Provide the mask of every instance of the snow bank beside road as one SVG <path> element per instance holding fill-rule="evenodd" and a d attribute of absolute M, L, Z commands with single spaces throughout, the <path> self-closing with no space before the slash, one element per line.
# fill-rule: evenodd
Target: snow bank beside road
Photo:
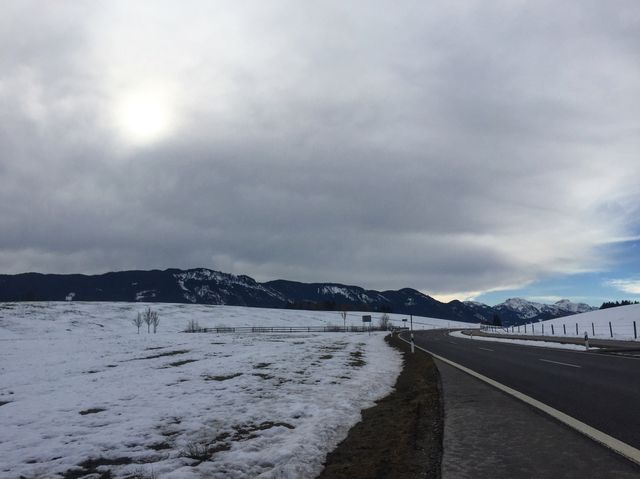
<path fill-rule="evenodd" d="M 130 321 L 145 305 L 132 303 L 34 303 L 0 305 L 0 405 L 0 454 L 0 477 L 56 477 L 88 459 L 103 459 L 116 478 L 136 473 L 164 478 L 312 477 L 319 473 L 325 456 L 360 418 L 360 411 L 390 392 L 401 367 L 401 356 L 383 342 L 383 334 L 352 333 L 223 335 L 179 333 L 189 319 L 197 319 L 202 326 L 298 325 L 339 323 L 335 313 L 182 305 L 151 305 L 161 313 L 159 334 L 137 333 Z"/>
<path fill-rule="evenodd" d="M 508 343 L 530 346 L 537 347 L 541 347 L 561 349 L 579 350 L 584 351 L 585 347 L 581 345 L 570 344 L 547 341 L 529 340 L 498 338 L 478 336 L 472 336 L 464 334 L 460 331 L 456 331 L 449 333 L 452 336 L 475 341 L 484 341 Z M 600 349 L 598 348 L 590 348 L 590 350 Z"/>

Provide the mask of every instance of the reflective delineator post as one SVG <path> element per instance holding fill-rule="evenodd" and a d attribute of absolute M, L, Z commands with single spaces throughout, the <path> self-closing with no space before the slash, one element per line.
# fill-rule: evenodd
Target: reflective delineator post
<path fill-rule="evenodd" d="M 413 330 L 412 315 L 410 315 L 410 320 L 411 338 L 411 353 L 413 353 L 415 352 L 414 335 Z"/>
<path fill-rule="evenodd" d="M 612 339 L 613 337 L 612 325 L 610 321 L 609 323 L 610 335 Z"/>

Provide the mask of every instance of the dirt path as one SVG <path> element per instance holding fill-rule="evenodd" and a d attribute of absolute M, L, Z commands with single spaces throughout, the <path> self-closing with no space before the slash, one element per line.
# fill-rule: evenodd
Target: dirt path
<path fill-rule="evenodd" d="M 439 478 L 442 453 L 443 410 L 439 390 L 439 375 L 432 358 L 425 354 L 411 354 L 407 344 L 395 337 L 386 340 L 404 353 L 404 367 L 395 385 L 395 391 L 378 402 L 376 406 L 362 411 L 363 419 L 350 430 L 349 434 L 327 458 L 324 469 L 318 479 L 382 479 Z"/>

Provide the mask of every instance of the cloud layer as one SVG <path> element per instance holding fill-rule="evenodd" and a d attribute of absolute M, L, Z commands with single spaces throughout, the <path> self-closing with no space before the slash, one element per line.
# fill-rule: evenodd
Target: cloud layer
<path fill-rule="evenodd" d="M 197 2 L 137 2 L 69 3 L 10 1 L 0 6 L 0 271 L 98 272 L 119 269 L 205 266 L 267 279 L 282 277 L 307 281 L 338 281 L 379 288 L 415 287 L 436 294 L 485 291 L 518 286 L 549 275 L 581 272 L 608 267 L 607 245 L 637 234 L 640 128 L 640 8 L 635 1 L 618 2 L 615 9 L 598 2 L 405 2 L 400 9 L 395 2 Z M 155 120 L 164 122 L 160 133 L 140 135 Z M 134 103 L 145 94 L 154 108 Z"/>

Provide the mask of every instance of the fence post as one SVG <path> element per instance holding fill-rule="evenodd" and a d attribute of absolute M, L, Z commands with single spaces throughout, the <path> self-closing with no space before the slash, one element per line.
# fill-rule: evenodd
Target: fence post
<path fill-rule="evenodd" d="M 544 322 L 542 325 L 542 334 L 544 337 Z"/>
<path fill-rule="evenodd" d="M 637 334 L 636 321 L 633 321 L 634 335 L 634 339 L 637 339 Z"/>
<path fill-rule="evenodd" d="M 520 325 L 518 325 L 517 328 L 517 332 L 520 333 Z"/>
<path fill-rule="evenodd" d="M 563 324 L 563 330 L 565 337 L 566 335 L 566 326 L 567 325 Z"/>
<path fill-rule="evenodd" d="M 610 321 L 609 322 L 610 334 L 611 338 L 613 338 L 612 325 Z"/>
<path fill-rule="evenodd" d="M 595 336 L 595 331 L 594 324 L 592 321 L 592 336 Z"/>
<path fill-rule="evenodd" d="M 532 323 L 531 325 L 532 329 L 532 334 L 535 334 L 535 324 Z"/>
<path fill-rule="evenodd" d="M 578 323 L 576 323 L 576 336 L 580 335 L 579 334 L 578 327 Z"/>
<path fill-rule="evenodd" d="M 526 323 L 524 325 L 525 331 L 524 331 L 526 335 L 527 331 L 527 324 Z"/>
<path fill-rule="evenodd" d="M 553 336 L 554 334 L 554 326 L 555 325 L 551 324 L 551 330 Z"/>

